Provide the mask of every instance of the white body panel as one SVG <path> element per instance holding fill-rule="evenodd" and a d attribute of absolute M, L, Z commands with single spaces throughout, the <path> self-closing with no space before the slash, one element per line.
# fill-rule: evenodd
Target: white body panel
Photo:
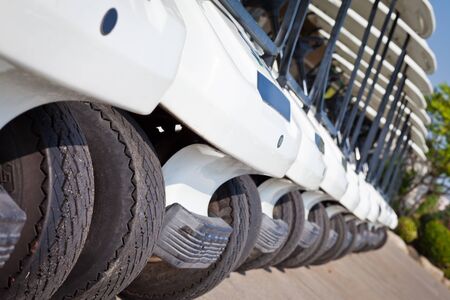
<path fill-rule="evenodd" d="M 431 119 L 427 112 L 423 110 L 421 110 L 418 112 L 418 116 L 421 121 L 426 125 L 427 125 L 427 126 L 431 124 Z"/>
<path fill-rule="evenodd" d="M 360 200 L 359 181 L 358 176 L 353 169 L 349 166 L 347 168 L 347 176 L 348 186 L 344 194 L 340 200 L 339 198 L 339 202 L 350 211 L 354 211 L 357 207 L 359 204 Z"/>
<path fill-rule="evenodd" d="M 348 183 L 346 173 L 342 165 L 342 160 L 339 159 L 341 155 L 331 154 L 325 154 L 324 156 L 326 165 L 326 169 L 325 176 L 323 180 L 320 185 L 321 188 L 330 195 L 336 200 L 341 199 L 347 189 Z M 330 152 L 327 148 L 327 142 L 325 147 L 326 148 L 325 153 Z"/>
<path fill-rule="evenodd" d="M 370 201 L 371 203 L 369 213 L 366 218 L 371 222 L 375 222 L 377 220 L 380 213 L 380 201 L 378 192 L 376 191 L 372 185 L 368 184 L 368 188 L 370 195 Z"/>
<path fill-rule="evenodd" d="M 371 195 L 369 190 L 368 185 L 364 178 L 362 174 L 359 174 L 359 184 L 360 200 L 357 207 L 352 211 L 354 215 L 361 219 L 362 220 L 366 219 L 370 212 L 371 206 L 371 198 L 370 200 Z"/>
<path fill-rule="evenodd" d="M 409 68 L 407 72 L 408 78 L 419 87 L 419 88 L 424 94 L 428 94 L 432 92 L 433 88 L 423 69 L 412 59 L 406 55 L 405 61 Z M 362 36 L 356 36 L 354 32 L 350 29 L 343 27 L 338 37 L 340 42 L 355 53 L 357 53 L 361 43 Z M 315 6 L 310 6 L 310 9 L 315 15 L 312 20 L 315 24 L 329 35 L 334 24 L 334 19 L 323 12 Z M 383 74 L 389 76 L 390 73 L 385 72 L 394 66 L 397 58 L 397 56 L 388 55 L 385 61 L 386 69 L 382 68 Z M 363 58 L 365 62 L 369 62 L 372 56 L 374 55 L 373 50 L 370 46 L 366 46 L 364 50 Z M 379 55 L 376 59 L 377 64 L 381 60 Z M 364 27 L 364 25 L 360 25 L 360 27 Z"/>
<path fill-rule="evenodd" d="M 402 19 L 412 27 L 418 34 L 424 38 L 427 38 L 434 32 L 436 24 L 434 12 L 429 0 L 398 0 L 396 7 L 402 14 Z M 391 0 L 381 0 L 388 5 Z"/>
<path fill-rule="evenodd" d="M 336 200 L 341 199 L 345 192 L 348 184 L 346 172 L 342 164 L 342 154 L 325 128 L 317 122 L 311 110 L 308 114 L 309 119 L 322 138 L 324 143 L 324 153 L 323 158 L 326 166 L 325 175 L 320 185 L 322 189 Z"/>
<path fill-rule="evenodd" d="M 391 226 L 393 222 L 394 224 L 396 221 L 397 216 L 393 210 L 386 201 L 383 200 L 381 204 L 380 205 L 385 212 L 385 213 L 381 219 L 381 223 L 387 226 Z"/>
<path fill-rule="evenodd" d="M 113 105 L 141 114 L 148 114 L 154 109 L 174 78 L 184 42 L 185 30 L 181 20 L 169 1 L 156 0 L 152 1 L 113 1 L 118 14 L 118 22 L 112 32 L 105 36 L 100 33 L 100 25 L 105 14 L 111 7 L 111 2 L 79 0 L 75 1 L 0 1 L 0 56 L 5 58 L 65 87 Z M 34 100 L 28 102 L 21 109 L 26 110 L 47 102 Z M 0 125 L 16 116 L 8 112 L 2 112 Z M 0 102 L 3 111 L 6 105 Z"/>
<path fill-rule="evenodd" d="M 349 211 L 362 220 L 367 219 L 392 226 L 398 221 L 389 207 L 378 208 L 386 203 L 377 192 L 349 167 L 344 167 L 342 153 L 327 131 L 314 117 L 312 111 L 305 113 L 296 97 L 280 87 L 253 47 L 239 27 L 210 1 L 158 0 L 144 2 L 126 1 L 113 1 L 119 15 L 119 22 L 109 35 L 101 35 L 99 25 L 110 4 L 81 0 L 77 2 L 49 3 L 19 1 L 0 4 L 0 128 L 17 115 L 41 104 L 68 100 L 101 102 L 140 114 L 149 114 L 159 104 L 216 148 L 198 144 L 185 147 L 169 159 L 163 167 L 167 204 L 179 203 L 192 212 L 206 216 L 211 196 L 221 184 L 232 178 L 245 174 L 261 174 L 273 177 L 258 187 L 264 213 L 273 217 L 273 207 L 283 194 L 300 189 L 308 190 L 303 193 L 306 216 L 313 205 L 323 201 L 336 201 L 343 205 L 330 206 L 326 213 L 332 215 Z M 258 74 L 262 75 L 271 85 L 279 90 L 289 104 L 289 117 L 285 116 L 264 100 L 258 86 Z M 418 108 L 413 119 L 417 128 L 412 135 L 417 147 L 424 149 L 422 116 L 424 112 Z M 413 80 L 408 85 L 408 94 L 417 108 L 423 107 L 423 100 Z M 421 49 L 415 56 L 426 53 L 427 69 L 433 69 L 432 54 L 417 40 Z M 388 80 L 382 77 L 384 85 L 376 88 L 378 104 Z M 323 155 L 316 144 L 316 133 L 323 139 L 325 151 Z M 419 80 L 423 90 L 428 83 Z M 23 21 L 17 22 L 18 16 L 24 16 Z M 47 20 L 58 21 L 57 26 Z M 393 47 L 391 55 L 398 53 Z"/>
<path fill-rule="evenodd" d="M 388 225 L 390 229 L 395 229 L 397 227 L 398 223 L 398 218 L 394 211 L 392 214 L 392 216 L 391 220 L 389 224 L 390 225 Z"/>
<path fill-rule="evenodd" d="M 425 111 L 421 109 L 417 109 L 413 101 L 412 104 L 413 110 L 411 114 L 412 128 L 413 133 L 412 140 L 421 148 L 420 152 L 427 152 L 428 150 L 425 141 L 425 136 L 427 131 L 422 121 L 419 117 L 426 115 Z M 375 86 L 373 97 L 370 104 L 367 108 L 366 114 L 369 119 L 373 120 L 377 114 L 377 110 L 376 110 L 381 102 L 381 98 L 385 91 L 382 87 L 377 84 Z M 345 77 L 349 78 L 352 66 L 350 63 L 345 61 L 344 59 L 337 55 L 334 56 L 339 66 L 343 68 L 344 74 Z M 356 94 L 361 87 L 361 83 L 357 80 L 355 80 L 353 89 Z M 381 120 L 381 125 L 385 124 L 385 117 L 388 113 L 390 105 L 388 105 L 384 115 Z M 360 102 L 361 109 L 364 106 L 364 102 Z M 367 91 L 363 94 L 367 97 Z M 411 100 L 407 98 L 407 99 L 411 104 Z M 368 83 L 371 84 L 371 79 Z M 392 96 L 390 99 L 392 103 Z M 361 76 L 359 79 L 361 80 Z"/>
<path fill-rule="evenodd" d="M 433 93 L 433 87 L 429 79 L 420 67 L 415 64 L 408 66 L 406 74 L 408 78 L 406 82 L 406 89 L 413 89 L 415 93 L 421 92 L 421 96 L 414 98 L 417 102 L 418 108 L 426 108 L 426 102 L 423 96 L 423 94 L 427 95 Z M 353 63 L 356 61 L 358 49 L 357 47 L 361 44 L 361 41 L 352 35 L 346 35 L 345 39 L 352 43 L 350 44 L 345 44 L 341 41 L 337 41 L 335 54 L 339 55 L 347 61 Z M 387 61 L 383 61 L 380 71 L 380 77 L 383 82 L 386 82 L 394 70 L 394 66 Z M 369 65 L 369 61 L 368 61 L 373 53 L 373 49 L 368 48 L 364 48 L 364 53 L 359 68 L 364 75 Z M 323 30 L 320 30 L 321 35 L 325 37 L 329 37 L 329 34 Z M 344 35 L 349 32 L 346 31 L 341 34 Z M 372 69 L 372 74 L 374 74 L 376 70 Z"/>
<path fill-rule="evenodd" d="M 299 150 L 296 159 L 288 170 L 286 176 L 306 190 L 317 190 L 325 175 L 326 167 L 323 156 L 315 142 L 316 131 L 310 122 L 305 112 L 301 109 L 295 109 L 293 112 L 293 118 L 299 128 L 301 128 L 302 136 L 300 141 Z"/>
<path fill-rule="evenodd" d="M 417 143 L 420 145 L 425 145 L 424 137 L 427 133 L 427 131 L 419 116 L 422 116 L 425 112 L 417 108 L 416 102 L 409 100 L 412 98 L 407 98 L 409 103 L 408 107 L 412 107 L 412 119 L 414 127 L 413 128 L 417 127 L 418 132 L 422 132 L 422 140 Z M 384 94 L 386 86 L 380 86 L 377 82 L 374 89 L 369 107 L 373 108 L 376 111 L 378 107 L 382 100 Z M 338 66 L 347 74 L 343 75 L 349 79 L 353 68 L 353 65 L 338 55 L 333 55 L 336 61 Z M 359 72 L 353 87 L 353 90 L 356 94 L 361 86 L 361 81 L 363 80 L 364 74 L 360 74 L 363 72 Z M 385 111 L 384 116 L 387 116 L 389 109 L 390 105 L 393 100 L 393 95 L 389 100 L 387 109 Z M 368 92 L 367 89 L 363 96 L 367 96 Z M 370 85 L 373 83 L 372 80 L 368 80 Z M 369 118 L 372 117 L 371 114 L 368 114 Z M 363 106 L 364 101 L 359 105 Z"/>
<path fill-rule="evenodd" d="M 436 69 L 436 59 L 434 54 L 429 47 L 426 42 L 413 31 L 400 19 L 393 36 L 393 43 L 391 42 L 388 49 L 387 59 L 393 64 L 400 54 L 401 50 L 400 48 L 406 38 L 406 35 L 410 35 L 411 38 L 408 47 L 408 56 L 414 61 L 428 74 L 434 73 Z M 349 8 L 345 21 L 344 27 L 352 32 L 355 36 L 362 37 L 367 24 L 367 20 L 363 18 L 353 10 Z M 310 10 L 314 12 L 318 9 L 333 18 L 338 10 L 340 1 L 333 1 L 321 0 L 319 1 L 315 1 L 313 5 L 310 6 Z M 368 40 L 368 45 L 372 50 L 377 40 L 380 35 L 380 31 L 376 27 L 371 27 L 371 33 Z M 383 40 L 387 40 L 387 36 L 384 36 Z"/>
<path fill-rule="evenodd" d="M 270 74 L 260 64 L 233 24 L 209 1 L 188 1 L 180 0 L 176 2 L 185 23 L 187 31 L 186 42 L 176 78 L 162 102 L 163 106 L 201 136 L 221 150 L 263 173 L 276 177 L 283 177 L 297 156 L 301 134 L 294 122 L 289 122 L 275 110 L 262 100 L 257 88 L 257 73 L 261 72 L 267 79 L 272 80 Z M 283 141 L 281 147 L 276 147 L 282 136 Z M 214 27 L 209 23 L 214 21 Z"/>
<path fill-rule="evenodd" d="M 401 0 L 397 2 L 395 9 L 400 13 L 401 19 L 413 30 L 419 35 L 424 38 L 429 37 L 434 30 L 435 22 L 431 6 L 427 0 Z M 366 19 L 368 19 L 374 2 L 374 0 L 362 0 L 358 1 L 352 1 L 351 5 L 351 9 L 355 11 L 360 15 Z M 380 29 L 385 18 L 386 18 L 388 10 L 388 5 L 392 2 L 388 0 L 384 0 L 379 3 L 376 17 L 374 23 L 375 26 Z"/>
<path fill-rule="evenodd" d="M 418 110 L 426 108 L 426 102 L 424 96 L 412 82 L 408 80 L 406 80 L 403 90 L 406 96 L 408 101 L 412 106 Z M 385 77 L 381 74 L 379 74 L 378 80 L 375 86 L 373 96 L 378 99 L 382 99 L 385 93 L 385 91 L 390 81 L 390 77 L 389 79 Z M 346 60 L 346 59 L 338 54 L 334 54 L 333 57 L 346 74 L 349 78 L 354 68 L 354 63 Z M 356 79 L 360 82 L 364 81 L 365 74 L 362 70 L 358 70 Z M 374 80 L 370 79 L 368 81 L 368 87 L 372 86 Z M 396 84 L 393 89 L 393 93 L 394 95 L 398 88 Z M 398 77 L 402 79 L 403 75 L 401 72 Z M 367 89 L 363 95 L 367 95 L 368 91 Z"/>
<path fill-rule="evenodd" d="M 413 101 L 414 99 L 418 108 L 425 108 L 427 104 L 423 95 L 429 95 L 434 91 L 431 82 L 420 67 L 416 65 L 410 65 L 406 73 L 407 78 L 405 87 L 408 94 L 412 93 L 419 94 L 419 96 L 414 96 Z M 345 44 L 340 41 L 336 41 L 336 51 L 333 55 L 338 55 L 354 65 L 357 57 L 357 51 L 356 47 L 361 44 L 361 41 L 352 36 L 346 36 L 350 40 L 354 39 L 351 45 Z M 385 60 L 381 67 L 379 80 L 385 83 L 389 82 L 388 78 L 391 76 L 395 67 Z M 363 57 L 359 66 L 360 71 L 365 74 L 369 65 L 369 61 L 367 61 L 373 51 L 373 50 L 365 47 Z M 325 37 L 331 36 L 323 30 L 320 30 L 321 35 Z M 374 74 L 376 70 L 371 70 L 372 74 Z"/>
<path fill-rule="evenodd" d="M 383 201 L 379 203 L 380 209 L 380 213 L 377 220 L 380 223 L 384 225 L 389 225 L 391 217 L 391 215 L 385 204 L 385 203 L 384 199 Z"/>
<path fill-rule="evenodd" d="M 422 160 L 426 160 L 427 158 L 424 151 L 418 146 L 414 143 L 409 143 L 410 147 L 411 146 L 415 153 L 417 153 Z"/>
<path fill-rule="evenodd" d="M 384 206 L 387 213 L 385 217 L 384 216 L 383 221 L 382 223 L 387 226 L 389 226 L 391 223 L 394 215 L 395 215 L 388 205 L 385 201 L 383 201 L 382 206 Z"/>
<path fill-rule="evenodd" d="M 425 152 L 425 154 L 428 150 L 423 133 L 418 130 L 412 118 L 411 119 L 410 118 L 412 124 L 411 129 L 411 140 L 418 148 L 422 153 Z M 366 115 L 369 120 L 373 120 L 378 112 L 373 108 L 368 106 L 367 110 Z M 397 135 L 401 135 L 400 128 L 401 130 L 402 121 L 400 125 L 396 130 Z M 381 126 L 384 126 L 386 120 L 383 117 L 381 121 Z M 392 128 L 391 126 L 392 130 L 395 130 Z"/>
<path fill-rule="evenodd" d="M 428 124 L 429 118 L 422 119 L 426 114 L 425 109 L 420 107 L 418 102 L 411 100 L 415 98 L 406 96 L 408 106 L 412 111 L 412 120 L 415 126 L 426 135 L 427 133 L 424 123 Z M 385 83 L 382 87 L 379 83 L 375 84 L 374 91 L 372 95 L 372 99 L 370 103 L 370 107 L 377 108 L 382 100 L 386 88 L 388 83 L 387 78 Z M 339 55 L 335 54 L 333 56 L 338 65 L 344 73 L 344 77 L 349 79 L 353 70 L 353 64 L 349 62 Z M 353 89 L 354 93 L 357 93 L 361 85 L 364 75 L 361 71 L 358 70 L 354 88 Z M 367 81 L 369 85 L 373 85 L 373 81 L 371 79 Z M 421 99 L 423 96 L 419 91 L 414 95 L 420 95 Z M 363 95 L 366 97 L 368 93 L 367 89 Z M 392 103 L 393 97 L 390 97 L 389 103 Z M 394 94 L 397 89 L 397 86 L 394 87 Z M 387 109 L 384 114 L 387 115 L 388 111 Z M 425 107 L 426 107 L 426 103 L 423 99 Z M 406 95 L 408 95 L 408 91 L 406 91 Z"/>

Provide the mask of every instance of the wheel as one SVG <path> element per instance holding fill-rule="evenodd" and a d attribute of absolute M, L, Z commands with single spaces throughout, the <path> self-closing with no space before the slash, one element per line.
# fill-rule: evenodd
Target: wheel
<path fill-rule="evenodd" d="M 276 265 L 279 268 L 294 268 L 302 266 L 306 264 L 309 260 L 320 248 L 327 238 L 330 230 L 330 223 L 328 218 L 326 214 L 325 207 L 319 203 L 313 207 L 309 213 L 308 218 L 309 221 L 315 223 L 319 226 L 319 234 L 316 241 L 309 247 L 305 249 L 299 246 L 290 254 L 290 256 L 280 263 Z"/>
<path fill-rule="evenodd" d="M 111 299 L 127 286 L 142 270 L 151 255 L 162 226 L 162 218 L 165 206 L 164 185 L 160 164 L 145 135 L 137 126 L 127 113 L 107 106 L 92 104 L 72 103 L 71 108 L 85 134 L 90 150 L 94 168 L 95 202 L 92 222 L 86 243 L 76 264 L 67 279 L 55 295 L 53 299 Z"/>
<path fill-rule="evenodd" d="M 379 229 L 375 229 L 369 230 L 369 240 L 366 246 L 361 249 L 360 251 L 362 252 L 366 252 L 379 249 L 380 248 L 386 243 L 387 239 L 387 233 L 385 229 L 383 228 L 377 228 Z M 373 240 L 374 238 L 378 239 L 374 241 Z"/>
<path fill-rule="evenodd" d="M 327 250 L 311 263 L 313 265 L 317 265 L 324 264 L 334 259 L 339 255 L 339 251 L 344 244 L 346 235 L 347 227 L 343 216 L 339 214 L 333 217 L 330 222 L 331 226 L 331 229 L 335 230 L 338 236 L 336 242 L 332 245 L 330 249 Z"/>
<path fill-rule="evenodd" d="M 367 229 L 366 237 L 366 241 L 364 246 L 357 251 L 360 252 L 367 252 L 372 250 L 373 248 L 372 241 L 371 239 L 373 238 L 372 234 L 373 234 L 370 229 Z"/>
<path fill-rule="evenodd" d="M 378 230 L 377 228 L 377 233 L 383 236 L 381 237 L 380 241 L 373 247 L 372 246 L 372 250 L 377 250 L 381 248 L 386 244 L 388 237 L 388 233 L 386 228 L 379 228 Z"/>
<path fill-rule="evenodd" d="M 242 250 L 239 261 L 236 264 L 238 270 L 240 270 L 239 268 L 245 261 L 248 258 L 256 243 L 261 225 L 262 219 L 262 211 L 261 202 L 256 184 L 250 176 L 246 175 L 239 178 L 245 183 L 243 187 L 246 189 L 245 193 L 248 205 L 249 226 L 249 230 L 244 249 Z"/>
<path fill-rule="evenodd" d="M 347 245 L 344 245 L 340 251 L 339 251 L 337 256 L 336 256 L 335 260 L 339 259 L 352 252 L 354 247 L 355 247 L 356 242 L 357 228 L 355 219 L 347 222 L 347 228 L 346 235 L 350 233 L 350 240 Z"/>
<path fill-rule="evenodd" d="M 325 216 L 324 216 L 328 221 L 328 226 L 325 233 L 324 238 L 321 243 L 313 254 L 301 264 L 306 266 L 311 265 L 328 250 L 326 250 L 326 245 L 330 234 L 332 229 L 336 231 L 337 223 L 335 217 L 330 220 L 325 211 Z"/>
<path fill-rule="evenodd" d="M 298 245 L 300 240 L 301 234 L 304 228 L 305 218 L 303 200 L 299 191 L 296 191 L 286 195 L 292 199 L 290 199 L 293 205 L 292 210 L 286 210 L 285 206 L 280 212 L 276 207 L 275 214 L 276 215 L 280 214 L 280 218 L 284 218 L 285 215 L 292 214 L 292 225 L 288 222 L 289 225 L 292 229 L 286 242 L 276 255 L 268 264 L 272 266 L 276 265 L 283 261 L 287 258 L 294 252 Z"/>
<path fill-rule="evenodd" d="M 12 255 L 0 272 L 1 287 L 0 292 L 0 299 L 49 299 L 64 281 L 78 258 L 87 236 L 92 214 L 94 197 L 94 185 L 92 164 L 85 139 L 77 123 L 65 103 L 46 105 L 29 111 L 15 119 L 0 131 L 0 172 L 5 180 L 2 184 L 16 202 L 28 215 L 20 238 Z"/>
<path fill-rule="evenodd" d="M 296 191 L 285 195 L 275 204 L 273 215 L 275 219 L 280 219 L 286 222 L 289 227 L 289 233 L 286 242 L 278 249 L 274 252 L 265 254 L 260 253 L 260 255 L 253 259 L 246 262 L 240 269 L 242 271 L 264 267 L 268 267 L 276 264 L 287 258 L 295 249 L 299 243 L 301 233 L 303 229 L 304 221 L 304 207 L 300 192 Z"/>
<path fill-rule="evenodd" d="M 357 226 L 357 233 L 358 239 L 357 237 L 357 242 L 353 250 L 354 253 L 357 253 L 362 252 L 367 245 L 368 226 L 366 223 L 362 223 Z"/>
<path fill-rule="evenodd" d="M 120 295 L 122 299 L 190 299 L 198 297 L 215 287 L 235 269 L 237 263 L 240 261 L 241 255 L 245 247 L 249 229 L 249 220 L 245 181 L 239 178 L 235 178 L 226 182 L 216 191 L 211 200 L 209 206 L 209 216 L 215 217 L 219 217 L 226 221 L 233 229 L 226 247 L 220 258 L 206 269 L 178 269 L 169 265 L 163 261 L 152 261 L 148 263 L 141 274 Z"/>

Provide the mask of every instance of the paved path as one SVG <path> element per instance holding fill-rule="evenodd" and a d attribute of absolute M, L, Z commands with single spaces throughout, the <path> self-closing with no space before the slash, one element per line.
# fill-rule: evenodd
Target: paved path
<path fill-rule="evenodd" d="M 336 300 L 341 299 L 388 300 L 392 299 L 425 300 L 450 300 L 450 291 L 441 283 L 434 278 L 406 253 L 392 236 L 381 250 L 367 253 L 350 255 L 338 261 L 321 266 L 288 270 L 282 272 L 273 268 L 269 271 L 263 270 L 256 270 L 248 272 L 244 275 L 235 273 L 215 289 L 199 299 L 206 300 L 226 300 L 230 299 L 239 300 L 252 299 L 331 299 Z"/>

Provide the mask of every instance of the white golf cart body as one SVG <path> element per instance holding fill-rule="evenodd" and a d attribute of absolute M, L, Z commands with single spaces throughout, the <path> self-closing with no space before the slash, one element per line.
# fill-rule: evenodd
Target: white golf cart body
<path fill-rule="evenodd" d="M 205 140 L 209 145 L 194 145 L 176 154 L 163 168 L 166 179 L 168 203 L 180 202 L 195 213 L 207 215 L 207 203 L 217 187 L 230 178 L 244 174 L 259 174 L 282 180 L 264 191 L 267 215 L 282 191 L 300 190 L 315 201 L 335 201 L 360 219 L 395 227 L 397 218 L 378 191 L 366 181 L 364 172 L 357 174 L 351 165 L 346 165 L 344 156 L 333 138 L 311 112 L 306 113 L 298 96 L 278 84 L 276 72 L 269 69 L 259 55 L 259 51 L 236 20 L 214 1 L 200 0 L 105 1 L 99 2 L 81 0 L 73 2 L 2 1 L 0 5 L 0 128 L 15 117 L 34 107 L 57 101 L 95 101 L 112 105 L 137 114 L 148 115 L 159 105 Z M 388 77 L 401 50 L 399 46 L 407 34 L 412 37 L 406 62 L 409 66 L 406 90 L 408 101 L 414 104 L 412 140 L 421 156 L 427 151 L 424 138 L 428 121 L 423 94 L 431 93 L 431 86 L 424 73 L 432 73 L 436 68 L 435 56 L 421 37 L 428 37 L 434 29 L 434 17 L 428 1 L 415 0 L 416 5 L 407 5 L 405 1 L 400 1 L 405 13 L 400 23 L 381 73 L 381 82 L 376 85 L 374 101 L 367 114 L 373 117 L 389 81 Z M 364 29 L 364 19 L 373 1 L 365 0 L 352 6 L 340 35 L 335 57 L 347 78 L 351 72 L 360 37 Z M 333 24 L 332 20 L 340 2 L 319 0 L 310 5 L 310 11 L 315 13 L 316 24 L 322 27 L 322 35 L 329 35 Z M 382 22 L 377 19 L 364 54 L 358 81 L 362 79 Z M 101 34 L 100 26 L 105 13 L 113 7 L 118 12 L 118 23 L 110 34 Z M 421 22 L 412 16 L 420 12 Z M 386 6 L 382 4 L 382 11 L 386 15 Z M 401 135 L 393 127 L 394 134 Z"/>

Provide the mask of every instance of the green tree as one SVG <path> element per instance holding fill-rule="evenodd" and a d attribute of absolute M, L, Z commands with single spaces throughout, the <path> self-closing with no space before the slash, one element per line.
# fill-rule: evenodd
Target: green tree
<path fill-rule="evenodd" d="M 418 234 L 417 227 L 414 220 L 409 217 L 403 216 L 398 219 L 398 225 L 396 229 L 396 233 L 407 243 L 411 243 L 417 238 Z"/>
<path fill-rule="evenodd" d="M 418 244 L 418 249 L 420 253 L 424 255 L 434 264 L 443 270 L 450 268 L 450 231 L 438 220 L 431 220 L 423 225 L 423 228 L 420 230 Z"/>
<path fill-rule="evenodd" d="M 431 214 L 435 212 L 436 212 L 438 204 L 439 199 L 440 198 L 435 195 L 428 195 L 430 196 L 426 197 L 424 201 L 419 205 L 417 210 L 416 210 L 414 215 L 417 219 L 421 217 L 422 215 L 427 214 Z"/>
<path fill-rule="evenodd" d="M 428 127 L 428 133 L 426 140 L 429 151 L 426 155 L 428 160 L 424 161 L 413 155 L 408 160 L 409 166 L 407 169 L 400 192 L 397 198 L 397 205 L 400 214 L 405 214 L 405 209 L 402 199 L 405 195 L 412 191 L 419 186 L 424 187 L 425 193 L 424 197 L 415 206 L 410 209 L 408 214 L 413 215 L 425 199 L 430 199 L 429 196 L 434 196 L 436 200 L 442 195 L 448 195 L 450 192 L 450 86 L 447 84 L 440 84 L 435 90 L 433 94 L 427 98 L 427 111 L 432 123 Z"/>

